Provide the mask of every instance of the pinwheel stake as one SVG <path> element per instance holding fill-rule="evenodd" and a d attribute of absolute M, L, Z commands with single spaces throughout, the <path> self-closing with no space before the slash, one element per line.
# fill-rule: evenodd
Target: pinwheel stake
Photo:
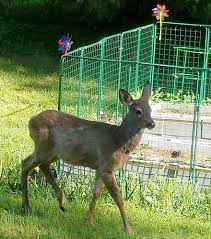
<path fill-rule="evenodd" d="M 152 9 L 153 13 L 153 17 L 154 15 L 158 21 L 159 19 L 160 23 L 160 29 L 159 40 L 163 39 L 162 38 L 162 24 L 165 18 L 165 17 L 169 17 L 168 12 L 169 12 L 168 8 L 167 10 L 165 5 L 163 5 L 157 4 L 157 7 L 156 7 Z"/>

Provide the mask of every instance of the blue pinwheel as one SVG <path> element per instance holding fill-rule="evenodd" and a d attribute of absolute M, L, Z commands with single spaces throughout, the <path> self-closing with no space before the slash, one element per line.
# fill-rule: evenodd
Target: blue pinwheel
<path fill-rule="evenodd" d="M 66 37 L 66 35 L 61 35 L 63 36 L 59 39 L 58 44 L 59 44 L 58 51 L 60 51 L 64 54 L 65 54 L 70 50 L 71 46 L 73 43 L 74 42 L 70 40 L 72 39 L 69 37 L 69 33 Z"/>

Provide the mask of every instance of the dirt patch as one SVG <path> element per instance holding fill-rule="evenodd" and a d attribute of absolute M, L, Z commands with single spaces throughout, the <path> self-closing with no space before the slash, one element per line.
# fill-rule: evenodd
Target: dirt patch
<path fill-rule="evenodd" d="M 173 150 L 161 149 L 153 147 L 147 144 L 141 144 L 131 153 L 131 157 L 133 154 L 141 160 L 153 160 L 161 162 L 171 162 L 190 163 L 191 153 L 189 150 L 176 150 L 178 151 Z M 196 159 L 196 163 L 198 164 L 202 164 L 211 165 L 211 153 L 209 154 L 197 154 Z"/>

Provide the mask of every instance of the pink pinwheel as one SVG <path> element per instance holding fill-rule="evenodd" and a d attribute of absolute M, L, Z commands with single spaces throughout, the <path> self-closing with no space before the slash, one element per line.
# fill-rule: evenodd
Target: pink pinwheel
<path fill-rule="evenodd" d="M 152 9 L 153 13 L 153 17 L 154 15 L 158 21 L 159 19 L 160 23 L 160 31 L 159 40 L 161 40 L 162 36 L 162 24 L 165 18 L 165 17 L 169 17 L 168 12 L 169 12 L 168 8 L 167 10 L 165 5 L 163 5 L 157 4 L 157 7 L 156 7 Z"/>

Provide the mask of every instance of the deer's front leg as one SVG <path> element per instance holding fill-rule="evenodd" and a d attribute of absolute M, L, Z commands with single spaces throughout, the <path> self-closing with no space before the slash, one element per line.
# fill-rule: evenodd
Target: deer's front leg
<path fill-rule="evenodd" d="M 123 198 L 122 200 L 122 196 L 119 190 L 114 176 L 113 173 L 107 173 L 103 175 L 103 181 L 110 194 L 116 203 L 120 211 L 124 226 L 125 232 L 129 234 L 133 234 L 133 231 L 128 221 L 128 219 L 125 212 Z"/>
<path fill-rule="evenodd" d="M 87 213 L 87 218 L 90 223 L 92 223 L 93 218 L 96 205 L 97 200 L 99 197 L 102 190 L 103 185 L 103 181 L 100 174 L 97 172 L 96 171 L 96 176 L 94 189 L 93 194 L 92 201 L 91 201 L 89 209 Z"/>

